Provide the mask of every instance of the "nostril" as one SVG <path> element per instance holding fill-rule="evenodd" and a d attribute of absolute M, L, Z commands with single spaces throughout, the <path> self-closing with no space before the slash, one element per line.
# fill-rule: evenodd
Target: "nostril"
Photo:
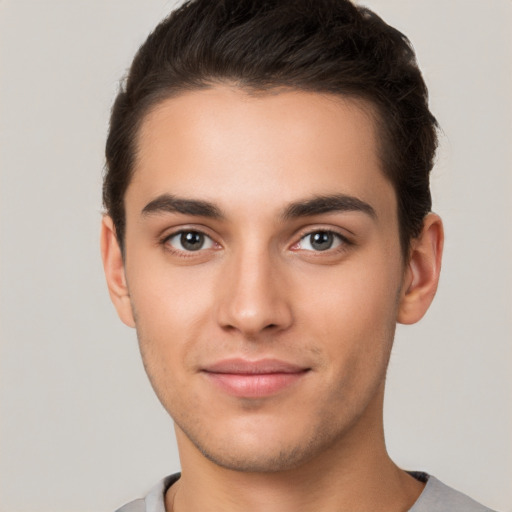
<path fill-rule="evenodd" d="M 288 328 L 292 322 L 292 315 L 289 302 L 285 300 L 286 295 L 277 284 L 266 276 L 262 275 L 262 271 L 248 272 L 246 265 L 242 268 L 247 272 L 241 280 L 239 276 L 241 272 L 235 272 L 228 280 L 223 282 L 224 288 L 224 293 L 217 305 L 216 312 L 216 320 L 226 333 L 237 331 L 248 337 L 253 337 L 259 333 L 274 333 Z"/>

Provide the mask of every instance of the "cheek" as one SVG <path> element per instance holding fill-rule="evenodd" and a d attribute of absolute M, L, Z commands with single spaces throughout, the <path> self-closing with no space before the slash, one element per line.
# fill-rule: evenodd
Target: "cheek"
<path fill-rule="evenodd" d="M 140 348 L 147 372 L 156 391 L 159 384 L 170 379 L 176 381 L 192 366 L 193 362 L 189 361 L 199 340 L 204 338 L 204 332 L 208 332 L 211 319 L 214 290 L 204 271 L 196 269 L 190 272 L 190 267 L 173 267 L 166 265 L 148 263 L 142 267 L 138 267 L 136 272 L 128 273 L 131 300 L 135 318 Z"/>
<path fill-rule="evenodd" d="M 187 267 L 172 266 L 160 261 L 151 262 L 150 258 L 141 258 L 146 262 L 144 266 L 135 267 L 131 273 L 128 267 L 128 275 L 130 294 L 138 322 L 148 327 L 156 334 L 162 334 L 171 335 L 182 329 L 191 329 L 211 308 L 211 303 L 214 291 L 209 269 L 205 266 Z"/>
<path fill-rule="evenodd" d="M 385 366 L 392 344 L 396 322 L 398 291 L 400 287 L 400 270 L 390 265 L 383 269 L 371 264 L 371 260 L 361 265 L 355 264 L 342 265 L 337 269 L 326 274 L 324 279 L 304 279 L 301 294 L 303 298 L 300 302 L 302 310 L 298 317 L 302 319 L 302 328 L 307 332 L 314 328 L 313 338 L 328 354 L 328 358 L 339 366 L 344 366 L 347 372 L 369 366 L 373 368 Z"/>
<path fill-rule="evenodd" d="M 145 279 L 141 276 L 131 292 L 132 305 L 134 312 L 138 341 L 144 367 L 153 388 L 163 406 L 173 418 L 176 410 L 187 409 L 183 402 L 183 390 L 189 385 L 189 375 L 194 366 L 191 356 L 197 343 L 205 329 L 205 318 L 209 309 L 204 299 L 199 296 L 193 286 L 184 285 L 180 276 L 172 275 L 167 272 L 154 280 L 152 273 Z M 190 389 L 187 394 L 187 400 L 195 402 Z"/>
<path fill-rule="evenodd" d="M 341 324 L 345 333 L 349 334 L 352 330 L 371 329 L 395 319 L 401 280 L 400 268 L 393 264 L 383 264 L 382 259 L 367 258 L 361 261 L 347 262 L 336 268 L 330 268 L 319 272 L 315 269 L 309 273 L 304 273 L 297 285 L 302 298 L 297 302 L 304 305 L 304 314 L 317 318 L 316 323 L 327 327 L 333 324 Z"/>

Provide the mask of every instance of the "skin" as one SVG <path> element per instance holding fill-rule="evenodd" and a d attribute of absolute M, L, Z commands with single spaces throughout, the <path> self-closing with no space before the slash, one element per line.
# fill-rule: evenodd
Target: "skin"
<path fill-rule="evenodd" d="M 102 228 L 102 252 L 110 294 L 122 321 L 136 328 L 145 367 L 157 395 L 174 420 L 183 476 L 166 494 L 167 510 L 279 511 L 408 510 L 422 491 L 422 485 L 393 464 L 385 449 L 382 420 L 385 375 L 397 322 L 414 323 L 424 315 L 435 293 L 439 275 L 443 236 L 441 220 L 432 213 L 426 217 L 422 234 L 412 244 L 408 262 L 401 259 L 395 190 L 381 171 L 372 109 L 364 103 L 333 96 L 294 91 L 252 95 L 233 86 L 219 85 L 206 90 L 188 92 L 163 102 L 146 117 L 139 135 L 135 173 L 125 196 L 126 220 L 125 259 L 121 256 L 111 219 L 105 215 Z M 277 359 L 301 368 L 301 374 L 289 385 L 263 396 L 233 396 L 204 370 L 230 357 L 250 361 Z M 204 245 L 198 250 L 185 250 L 182 233 L 204 233 Z M 319 251 L 312 235 L 331 239 L 332 247 Z M 335 196 L 334 205 L 319 207 L 318 199 Z"/>

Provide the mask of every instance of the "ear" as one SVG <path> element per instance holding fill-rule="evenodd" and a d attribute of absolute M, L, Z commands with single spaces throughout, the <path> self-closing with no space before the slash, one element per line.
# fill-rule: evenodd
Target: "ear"
<path fill-rule="evenodd" d="M 124 263 L 122 254 L 116 234 L 114 225 L 110 216 L 106 215 L 102 219 L 100 244 L 104 270 L 109 291 L 110 297 L 116 309 L 121 320 L 127 325 L 131 327 L 135 326 L 131 305 L 129 292 L 126 279 Z"/>
<path fill-rule="evenodd" d="M 444 236 L 442 221 L 438 215 L 430 213 L 425 217 L 421 234 L 412 241 L 409 260 L 405 272 L 397 319 L 400 324 L 412 324 L 420 320 L 428 309 L 436 293 L 440 273 Z"/>

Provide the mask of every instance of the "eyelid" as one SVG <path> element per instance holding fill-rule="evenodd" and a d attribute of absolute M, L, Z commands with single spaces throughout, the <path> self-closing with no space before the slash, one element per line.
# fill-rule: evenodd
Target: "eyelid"
<path fill-rule="evenodd" d="M 213 249 L 219 249 L 223 246 L 218 240 L 218 236 L 211 233 L 211 230 L 203 225 L 197 225 L 192 224 L 188 225 L 181 225 L 166 229 L 158 237 L 158 244 L 163 246 L 170 252 L 186 256 L 191 256 Z M 313 253 L 324 254 L 336 252 L 338 250 L 355 245 L 355 242 L 347 232 L 348 230 L 330 225 L 318 225 L 314 226 L 308 226 L 299 230 L 293 238 L 295 241 L 289 247 L 293 252 L 301 250 Z M 174 237 L 186 232 L 196 232 L 201 234 L 210 240 L 214 247 L 202 248 L 195 251 L 183 250 L 170 246 L 169 240 Z M 330 233 L 334 235 L 340 242 L 336 247 L 327 249 L 324 251 L 317 251 L 310 249 L 303 249 L 297 247 L 304 238 L 319 232 Z"/>
<path fill-rule="evenodd" d="M 320 226 L 308 227 L 301 230 L 298 234 L 295 242 L 291 245 L 291 250 L 297 251 L 302 250 L 313 253 L 324 254 L 332 253 L 354 245 L 353 240 L 339 228 L 328 226 Z M 337 247 L 332 247 L 323 251 L 310 249 L 304 249 L 297 247 L 303 239 L 316 233 L 331 233 L 341 242 L 335 246 Z"/>
<path fill-rule="evenodd" d="M 203 233 L 196 231 L 188 230 L 190 231 L 184 230 L 186 231 L 180 231 L 171 235 L 167 237 L 166 242 L 169 243 L 175 239 L 181 243 L 181 238 L 184 234 L 191 233 L 197 234 L 202 236 L 204 241 L 208 246 L 206 247 L 203 246 L 196 250 L 198 251 L 211 248 L 215 242 L 207 235 Z M 176 248 L 179 250 L 183 250 L 185 252 L 197 252 L 195 251 L 190 251 L 184 248 L 180 249 Z"/>
<path fill-rule="evenodd" d="M 204 226 L 190 225 L 181 225 L 169 230 L 165 230 L 164 233 L 159 236 L 158 243 L 164 247 L 167 251 L 183 257 L 191 257 L 212 249 L 216 249 L 221 247 L 221 245 L 211 233 Z M 173 246 L 168 242 L 173 238 L 183 234 L 184 233 L 196 233 L 200 234 L 211 241 L 211 246 L 193 251 L 182 249 Z"/>
<path fill-rule="evenodd" d="M 164 228 L 159 230 L 156 236 L 160 241 L 162 241 L 180 233 L 187 232 L 195 232 L 200 233 L 216 241 L 218 237 L 215 232 L 213 232 L 211 228 L 202 224 L 194 224 L 192 223 L 188 224 L 181 223 L 174 225 L 168 225 Z"/>

